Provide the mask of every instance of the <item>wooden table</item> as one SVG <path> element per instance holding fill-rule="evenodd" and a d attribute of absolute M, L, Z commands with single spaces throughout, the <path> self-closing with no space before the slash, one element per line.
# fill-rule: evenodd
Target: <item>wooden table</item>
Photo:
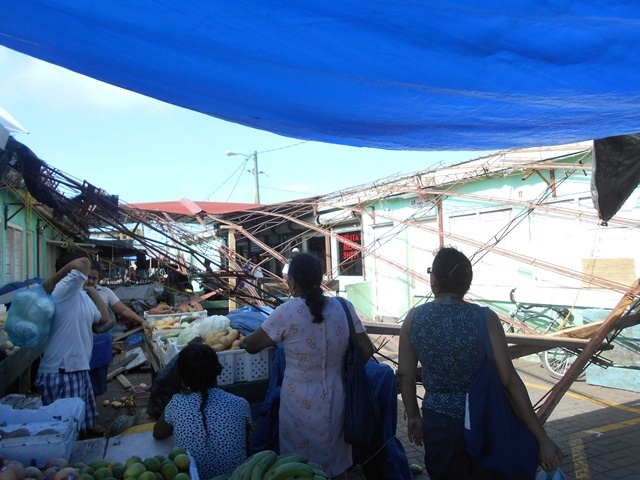
<path fill-rule="evenodd" d="M 30 386 L 31 370 L 31 366 L 40 356 L 44 349 L 44 343 L 42 346 L 33 348 L 15 348 L 7 358 L 0 363 L 0 398 L 9 393 L 18 393 L 23 394 L 27 393 Z"/>

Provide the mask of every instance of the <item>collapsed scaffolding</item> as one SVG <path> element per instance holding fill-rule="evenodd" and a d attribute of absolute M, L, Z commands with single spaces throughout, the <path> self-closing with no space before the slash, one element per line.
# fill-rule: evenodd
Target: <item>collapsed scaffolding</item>
<path fill-rule="evenodd" d="M 587 364 L 600 353 L 621 329 L 638 323 L 638 281 L 631 287 L 498 247 L 520 220 L 535 210 L 540 210 L 598 221 L 597 216 L 587 212 L 562 208 L 544 203 L 564 180 L 576 172 L 591 169 L 582 160 L 592 153 L 587 148 L 573 162 L 566 162 L 563 155 L 542 161 L 533 161 L 524 154 L 520 162 L 512 155 L 508 160 L 497 154 L 471 166 L 462 165 L 419 172 L 412 175 L 387 179 L 320 197 L 238 210 L 220 215 L 208 212 L 196 203 L 183 199 L 189 215 L 147 210 L 120 202 L 118 198 L 84 181 L 80 181 L 46 164 L 14 142 L 12 155 L 4 154 L 0 163 L 0 188 L 21 199 L 24 208 L 31 209 L 42 223 L 58 232 L 65 242 L 78 244 L 96 235 L 113 238 L 128 238 L 140 245 L 152 257 L 164 259 L 168 267 L 201 283 L 206 289 L 200 300 L 217 294 L 230 300 L 230 305 L 278 305 L 283 300 L 271 290 L 263 288 L 245 268 L 251 260 L 235 251 L 235 239 L 242 237 L 256 245 L 264 252 L 263 261 L 274 260 L 283 265 L 288 261 L 284 253 L 306 236 L 318 234 L 348 246 L 364 258 L 374 258 L 412 279 L 428 284 L 428 276 L 379 253 L 375 246 L 358 244 L 334 232 L 330 221 L 324 224 L 317 221 L 321 214 L 332 213 L 334 217 L 374 215 L 369 207 L 386 198 L 410 194 L 424 200 L 423 206 L 407 219 L 376 211 L 375 216 L 398 226 L 390 235 L 409 228 L 425 231 L 438 237 L 441 246 L 447 240 L 462 243 L 478 249 L 471 258 L 475 263 L 489 252 L 624 294 L 623 298 L 606 320 L 598 324 L 559 331 L 541 340 L 532 335 L 507 335 L 514 357 L 540 351 L 555 345 L 565 345 L 578 355 L 569 371 L 548 393 L 538 412 L 541 419 L 546 420 L 563 395 Z M 500 229 L 489 241 L 483 242 L 446 231 L 441 222 L 436 229 L 420 223 L 417 219 L 434 209 L 440 219 L 443 197 L 458 197 L 523 208 L 521 215 Z M 522 172 L 523 179 L 535 173 L 545 180 L 548 188 L 533 203 L 471 194 L 458 191 L 461 186 L 478 178 L 511 174 L 515 171 Z M 289 225 L 295 233 L 279 244 L 268 244 L 260 239 L 266 231 Z M 266 277 L 286 291 L 284 280 L 276 274 L 264 269 Z M 333 279 L 344 262 L 339 262 L 337 268 L 327 259 L 327 280 Z M 632 219 L 614 218 L 609 223 L 637 227 L 640 223 Z M 384 334 L 392 329 L 369 324 L 370 333 Z M 524 332 L 536 333 L 521 323 L 518 327 Z M 221 230 L 226 233 L 227 245 L 220 238 Z M 549 171 L 549 179 L 541 175 L 540 171 Z M 5 210 L 5 226 L 10 218 Z M 578 344 L 569 339 L 585 340 Z"/>

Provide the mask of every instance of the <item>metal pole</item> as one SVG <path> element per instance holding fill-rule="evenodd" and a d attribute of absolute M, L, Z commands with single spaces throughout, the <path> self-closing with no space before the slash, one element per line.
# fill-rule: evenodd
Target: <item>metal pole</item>
<path fill-rule="evenodd" d="M 254 151 L 252 156 L 254 165 L 253 171 L 254 177 L 254 204 L 260 204 L 259 182 L 258 175 L 259 177 L 257 151 Z"/>

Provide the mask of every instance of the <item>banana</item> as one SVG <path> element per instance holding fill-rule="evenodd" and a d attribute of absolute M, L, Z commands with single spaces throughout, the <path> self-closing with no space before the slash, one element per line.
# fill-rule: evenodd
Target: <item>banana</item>
<path fill-rule="evenodd" d="M 307 464 L 312 467 L 312 468 L 314 472 L 314 476 L 319 476 L 324 478 L 328 478 L 328 476 L 321 465 L 318 464 L 313 462 L 308 462 Z"/>
<path fill-rule="evenodd" d="M 277 460 L 278 456 L 275 452 L 268 450 L 266 454 L 259 459 L 255 464 L 252 469 L 248 474 L 249 475 L 248 480 L 262 480 L 263 475 L 272 464 Z"/>
<path fill-rule="evenodd" d="M 276 455 L 273 451 L 269 450 L 265 450 L 254 454 L 245 461 L 243 465 L 244 465 L 238 476 L 238 480 L 249 480 L 251 477 L 251 473 L 253 469 L 260 460 L 264 458 L 269 456 Z"/>
<path fill-rule="evenodd" d="M 308 459 L 301 455 L 292 453 L 280 455 L 277 459 L 265 472 L 262 478 L 265 480 L 269 480 L 275 474 L 275 469 L 282 465 L 287 463 L 294 462 L 307 463 Z"/>
<path fill-rule="evenodd" d="M 314 475 L 313 468 L 305 463 L 297 462 L 288 462 L 281 465 L 275 469 L 274 474 L 271 478 L 271 480 L 284 480 L 290 478 L 303 479 L 312 479 Z"/>

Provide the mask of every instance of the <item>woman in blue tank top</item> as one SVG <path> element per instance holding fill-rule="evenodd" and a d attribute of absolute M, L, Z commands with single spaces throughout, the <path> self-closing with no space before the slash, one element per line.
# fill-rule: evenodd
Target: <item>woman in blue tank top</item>
<path fill-rule="evenodd" d="M 548 471 L 556 469 L 563 456 L 561 450 L 548 436 L 533 410 L 528 394 L 509 357 L 506 340 L 500 321 L 495 312 L 463 300 L 470 287 L 473 275 L 471 263 L 463 253 L 454 248 L 441 248 L 437 254 L 429 272 L 434 301 L 410 309 L 401 329 L 399 353 L 399 386 L 407 415 L 410 441 L 425 448 L 425 466 L 431 479 L 492 479 L 493 474 L 485 469 L 466 452 L 464 434 L 465 397 L 479 359 L 478 327 L 476 322 L 479 312 L 483 309 L 496 366 L 501 382 L 517 413 L 539 442 L 539 463 Z M 415 380 L 418 361 L 422 364 L 422 378 L 425 391 L 421 412 L 418 406 Z"/>

